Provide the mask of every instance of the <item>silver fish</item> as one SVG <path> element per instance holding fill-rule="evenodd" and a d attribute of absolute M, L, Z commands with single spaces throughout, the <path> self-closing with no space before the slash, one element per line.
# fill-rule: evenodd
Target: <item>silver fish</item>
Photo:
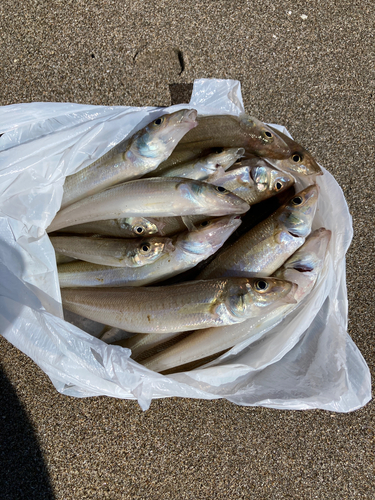
<path fill-rule="evenodd" d="M 219 185 L 246 201 L 250 206 L 267 199 L 287 189 L 294 184 L 295 181 L 292 175 L 276 170 L 271 167 L 263 166 L 250 167 L 245 165 L 227 172 L 219 170 L 214 174 L 207 178 L 206 182 L 216 185 Z"/>
<path fill-rule="evenodd" d="M 64 308 L 95 321 L 101 321 L 111 326 L 123 329 L 130 332 L 157 333 L 182 332 L 188 330 L 239 323 L 252 316 L 257 315 L 271 302 L 287 296 L 296 286 L 290 283 L 274 279 L 229 278 L 225 279 L 187 282 L 171 286 L 112 289 L 99 289 L 91 288 L 62 290 L 62 300 Z"/>
<path fill-rule="evenodd" d="M 332 232 L 321 227 L 309 235 L 304 244 L 274 273 L 273 277 L 295 283 L 297 288 L 294 294 L 294 302 L 276 303 L 265 309 L 261 315 L 234 326 L 225 326 L 217 328 L 212 328 L 198 331 L 205 338 L 199 345 L 200 358 L 197 349 L 190 354 L 184 352 L 183 364 L 205 358 L 222 352 L 251 338 L 253 342 L 279 323 L 299 305 L 309 294 L 313 288 L 323 268 L 328 245 Z M 144 339 L 137 339 L 141 334 L 124 341 L 124 346 L 130 348 L 134 345 L 134 356 L 141 354 L 157 344 L 148 341 L 147 337 L 154 337 L 150 335 L 143 335 Z M 235 360 L 232 356 L 231 362 L 241 363 L 241 358 L 235 355 Z M 169 338 L 173 338 L 172 334 Z"/>
<path fill-rule="evenodd" d="M 127 217 L 129 218 L 110 219 L 102 221 L 95 221 L 87 223 L 70 226 L 68 230 L 64 231 L 63 229 L 56 232 L 67 232 L 75 234 L 108 236 L 124 238 L 132 238 L 159 234 L 160 235 L 164 235 L 162 228 L 166 225 L 162 222 L 158 223 L 155 219 L 139 217 Z"/>
<path fill-rule="evenodd" d="M 66 178 L 64 186 L 64 193 L 61 208 L 64 208 L 82 199 L 92 195 L 118 183 L 137 178 L 153 170 L 170 155 L 182 136 L 197 125 L 196 118 L 197 114 L 195 110 L 184 109 L 173 113 L 160 116 L 130 138 L 126 138 L 104 155 L 86 168 Z"/>
<path fill-rule="evenodd" d="M 199 274 L 198 279 L 204 279 L 233 276 L 269 276 L 279 268 L 304 242 L 311 230 L 311 225 L 315 214 L 318 195 L 318 186 L 314 184 L 293 196 L 288 203 L 281 207 L 271 216 L 256 226 L 241 237 L 232 245 L 220 254 Z"/>
<path fill-rule="evenodd" d="M 150 235 L 170 236 L 186 230 L 210 218 L 210 217 L 204 214 L 199 215 L 185 216 L 144 218 L 140 217 L 128 218 L 110 219 L 102 221 L 96 221 L 84 224 L 80 224 L 54 232 L 53 235 L 58 235 L 62 233 L 67 233 L 88 235 L 101 236 L 110 236 L 122 238 L 133 238 Z"/>
<path fill-rule="evenodd" d="M 203 180 L 216 172 L 220 166 L 225 171 L 238 159 L 245 154 L 244 148 L 228 148 L 219 153 L 213 153 L 207 156 L 184 163 L 173 166 L 159 173 L 159 175 L 163 177 L 180 177 L 199 180 Z"/>
<path fill-rule="evenodd" d="M 299 144 L 292 139 L 275 128 L 270 126 L 271 130 L 275 131 L 284 141 L 287 144 L 291 151 L 290 156 L 286 159 L 279 160 L 271 158 L 267 159 L 273 166 L 281 170 L 304 176 L 315 175 L 322 175 L 323 173 L 321 169 L 311 154 Z"/>
<path fill-rule="evenodd" d="M 243 114 L 239 116 L 225 115 L 220 115 L 204 116 L 198 117 L 198 125 L 195 129 L 188 132 L 180 141 L 176 151 L 193 149 L 197 147 L 203 148 L 222 147 L 244 147 L 247 153 L 253 153 L 259 156 L 277 158 L 288 158 L 291 152 L 285 141 L 273 130 L 269 126 L 253 117 Z"/>
<path fill-rule="evenodd" d="M 140 267 L 154 262 L 165 253 L 169 253 L 174 250 L 171 239 L 167 238 L 155 237 L 140 240 L 128 239 L 98 238 L 75 236 L 55 236 L 50 238 L 52 244 L 57 252 L 77 259 L 96 264 L 117 267 Z"/>
<path fill-rule="evenodd" d="M 79 201 L 60 211 L 56 216 L 49 227 L 48 232 L 55 231 L 70 226 L 87 222 L 117 218 L 124 216 L 129 217 L 158 217 L 203 214 L 214 216 L 245 213 L 250 206 L 243 200 L 219 186 L 214 186 L 200 181 L 177 178 L 151 178 L 130 181 L 108 189 L 102 192 Z"/>
<path fill-rule="evenodd" d="M 278 278 L 292 281 L 298 285 L 298 290 L 296 294 L 297 303 L 301 302 L 313 288 L 324 264 L 324 260 L 331 237 L 331 231 L 324 228 L 319 228 L 311 233 L 307 238 L 304 244 L 276 271 L 273 276 Z"/>
<path fill-rule="evenodd" d="M 110 286 L 114 287 L 127 286 L 140 286 L 149 284 L 169 278 L 192 268 L 218 250 L 232 233 L 240 226 L 242 220 L 237 216 L 226 216 L 211 222 L 204 222 L 193 231 L 182 233 L 172 239 L 174 250 L 166 253 L 153 263 L 137 268 L 115 268 L 107 266 L 102 266 L 79 261 L 58 266 L 60 288 L 73 287 L 87 287 L 93 286 L 97 287 Z"/>
<path fill-rule="evenodd" d="M 159 372 L 194 361 L 223 350 L 233 345 L 237 341 L 235 336 L 228 335 L 224 337 L 221 335 L 215 336 L 215 329 L 209 328 L 195 331 L 173 346 L 140 362 L 141 364 L 152 370 Z M 242 320 L 245 321 L 250 318 L 255 318 L 265 314 L 268 308 L 285 303 L 295 303 L 294 295 L 298 286 L 287 281 L 278 280 L 274 278 L 247 278 L 251 284 L 253 294 L 251 298 L 253 300 L 251 313 L 244 305 Z"/>

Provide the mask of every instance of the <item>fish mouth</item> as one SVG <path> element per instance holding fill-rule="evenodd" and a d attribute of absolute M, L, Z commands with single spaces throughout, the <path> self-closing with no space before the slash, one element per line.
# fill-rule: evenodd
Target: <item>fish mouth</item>
<path fill-rule="evenodd" d="M 292 236 L 298 238 L 302 237 L 300 236 L 302 235 L 296 232 L 294 232 L 290 230 L 288 230 L 288 233 Z"/>
<path fill-rule="evenodd" d="M 198 122 L 196 121 L 198 112 L 194 109 L 182 109 L 180 110 L 175 112 L 175 120 L 174 122 L 175 126 L 181 126 L 186 127 L 186 125 L 190 125 L 189 130 L 197 126 Z"/>
<path fill-rule="evenodd" d="M 291 288 L 288 294 L 283 298 L 283 302 L 285 303 L 292 304 L 296 304 L 297 302 L 297 300 L 295 296 L 297 292 L 298 288 L 298 285 L 295 283 L 290 282 L 291 284 Z"/>
<path fill-rule="evenodd" d="M 318 195 L 320 190 L 319 186 L 316 184 L 312 184 L 312 185 L 305 189 L 309 189 L 310 187 L 310 191 L 307 195 L 307 197 L 308 199 Z"/>
<path fill-rule="evenodd" d="M 183 116 L 181 120 L 181 122 L 187 123 L 186 122 L 191 123 L 192 127 L 193 128 L 198 125 L 197 121 L 196 121 L 198 113 L 195 109 L 191 109 L 193 110 L 187 110 L 187 111 Z"/>
<path fill-rule="evenodd" d="M 297 292 L 298 288 L 298 287 L 297 283 L 292 283 L 292 286 L 289 293 L 284 297 L 284 301 L 288 304 L 297 304 L 297 300 L 295 296 Z"/>
<path fill-rule="evenodd" d="M 291 157 L 292 161 L 294 155 L 300 156 L 302 158 L 300 163 L 299 165 L 305 169 L 305 175 L 309 176 L 318 175 L 323 175 L 323 173 L 321 169 L 313 157 L 310 156 L 304 157 L 304 153 L 298 151 L 297 152 L 292 154 Z M 298 166 L 298 162 L 296 162 L 297 167 Z"/>
<path fill-rule="evenodd" d="M 236 156 L 240 157 L 238 159 L 242 158 L 245 154 L 245 149 L 241 147 L 240 149 L 239 147 L 235 153 L 235 157 Z"/>
<path fill-rule="evenodd" d="M 314 270 L 314 266 L 311 264 L 312 265 L 304 264 L 298 264 L 292 268 L 297 271 L 302 273 L 305 272 L 310 272 Z"/>
<path fill-rule="evenodd" d="M 237 214 L 241 214 L 246 213 L 249 209 L 250 211 L 250 205 L 245 201 L 241 198 L 232 193 L 229 193 L 233 195 L 231 198 L 231 202 L 232 206 L 236 208 L 236 212 Z"/>

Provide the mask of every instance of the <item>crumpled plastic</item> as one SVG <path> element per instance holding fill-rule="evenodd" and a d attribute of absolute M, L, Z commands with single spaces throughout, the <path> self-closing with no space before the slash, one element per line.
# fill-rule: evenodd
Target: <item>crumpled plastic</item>
<path fill-rule="evenodd" d="M 163 113 L 188 107 L 196 109 L 201 114 L 241 114 L 244 110 L 239 82 L 231 80 L 196 80 L 189 105 L 177 105 L 166 108 L 107 107 L 64 103 L 36 103 L 11 105 L 0 108 L 0 235 L 0 332 L 9 341 L 32 359 L 49 377 L 57 390 L 63 394 L 78 397 L 105 395 L 118 398 L 137 400 L 144 411 L 154 399 L 174 396 L 207 399 L 225 398 L 237 404 L 251 406 L 259 405 L 282 409 L 298 409 L 319 408 L 339 412 L 348 412 L 364 406 L 371 398 L 370 372 L 363 357 L 347 333 L 347 296 L 345 276 L 345 255 L 352 238 L 351 217 L 342 191 L 333 177 L 324 169 L 324 176 L 319 176 L 320 198 L 312 229 L 324 226 L 333 232 L 324 268 L 312 293 L 289 315 L 273 328 L 258 328 L 251 337 L 203 368 L 167 376 L 150 371 L 132 360 L 128 349 L 109 345 L 64 320 L 54 252 L 45 229 L 53 219 L 61 203 L 65 176 L 78 171 L 105 153 L 117 143 Z M 307 185 L 306 180 L 298 178 L 298 188 Z M 277 126 L 283 133 L 288 133 L 285 128 Z"/>

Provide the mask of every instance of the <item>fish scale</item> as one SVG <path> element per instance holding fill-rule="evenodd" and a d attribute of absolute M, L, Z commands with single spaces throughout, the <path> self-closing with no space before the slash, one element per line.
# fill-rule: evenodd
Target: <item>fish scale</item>
<path fill-rule="evenodd" d="M 173 239 L 173 247 L 154 262 L 140 267 L 124 268 L 116 268 L 79 261 L 62 265 L 58 267 L 60 287 L 111 286 L 117 287 L 122 286 L 138 286 L 145 285 L 171 277 L 193 267 L 219 249 L 230 235 L 236 230 L 241 223 L 240 218 L 235 216 L 226 216 L 210 222 L 190 232 L 184 232 Z"/>
<path fill-rule="evenodd" d="M 318 189 L 316 185 L 312 185 L 291 198 L 288 203 L 278 209 L 273 215 L 256 226 L 220 254 L 198 275 L 198 279 L 203 279 L 233 276 L 269 276 L 284 263 L 286 259 L 300 247 L 311 230 L 312 221 L 315 213 L 318 194 Z M 294 206 L 292 201 L 298 198 L 303 198 L 302 204 Z"/>
<path fill-rule="evenodd" d="M 280 136 L 264 123 L 256 119 L 245 114 L 239 116 L 225 115 L 218 115 L 198 117 L 198 126 L 188 132 L 180 141 L 176 149 L 180 151 L 185 149 L 221 147 L 244 147 L 247 153 L 253 153 L 258 156 L 262 156 L 281 159 L 290 157 L 291 152 L 285 141 Z"/>
<path fill-rule="evenodd" d="M 267 166 L 257 167 L 250 167 L 246 165 L 240 168 L 232 170 L 226 173 L 218 170 L 217 172 L 208 178 L 206 182 L 221 186 L 245 200 L 250 206 L 258 203 L 275 195 L 279 192 L 286 190 L 295 182 L 291 175 L 277 171 Z"/>
<path fill-rule="evenodd" d="M 187 109 L 164 115 L 155 120 L 129 138 L 126 138 L 101 157 L 85 168 L 78 172 L 67 177 L 65 181 L 62 209 L 88 196 L 92 195 L 121 182 L 138 178 L 154 169 L 171 154 L 174 147 L 186 132 L 197 125 L 196 121 L 197 111 Z"/>
<path fill-rule="evenodd" d="M 220 168 L 224 171 L 228 169 L 235 161 L 243 155 L 245 151 L 244 148 L 228 148 L 219 153 L 215 153 L 190 161 L 169 168 L 160 173 L 160 176 L 167 177 L 182 177 L 199 180 L 203 180 L 214 173 Z"/>
<path fill-rule="evenodd" d="M 173 251 L 174 248 L 169 238 L 159 238 L 155 237 L 140 240 L 134 239 L 94 238 L 79 236 L 55 236 L 50 238 L 56 252 L 78 259 L 95 264 L 112 266 L 117 267 L 136 267 L 145 265 L 156 260 L 168 251 Z"/>
<path fill-rule="evenodd" d="M 161 234 L 158 225 L 152 220 L 140 217 L 131 218 L 109 219 L 102 221 L 96 221 L 70 226 L 67 230 L 63 229 L 56 232 L 58 233 L 62 233 L 66 232 L 75 234 L 92 235 L 99 235 L 126 238 L 133 238 L 155 234 Z M 163 231 L 162 235 L 167 235 Z"/>
<path fill-rule="evenodd" d="M 282 241 L 277 241 L 277 235 L 280 235 L 282 228 L 274 215 L 263 221 L 215 258 L 212 262 L 198 277 L 198 279 L 204 279 L 216 277 L 220 274 L 240 273 L 257 272 L 258 268 L 257 264 L 260 258 L 263 265 L 269 260 L 270 256 L 272 260 L 276 251 L 282 251 L 275 248 L 276 244 L 282 243 Z M 292 245 L 295 238 L 289 237 L 285 233 L 285 239 Z M 303 242 L 298 238 L 295 247 L 296 250 Z M 269 235 L 265 244 L 265 235 Z M 252 268 L 251 263 L 256 263 Z M 269 274 L 261 274 L 266 277 Z M 294 244 L 292 250 L 294 252 Z M 285 250 L 283 245 L 282 250 Z"/>
<path fill-rule="evenodd" d="M 225 324 L 228 314 L 226 308 L 220 308 L 227 296 L 228 288 L 234 280 L 211 280 L 186 283 L 169 287 L 154 287 L 111 289 L 62 289 L 62 300 L 64 308 L 93 320 L 101 322 L 131 332 L 151 333 L 156 331 L 161 333 L 173 331 L 180 332 L 191 329 L 196 329 Z"/>
<path fill-rule="evenodd" d="M 278 281 L 273 278 L 261 278 L 268 286 L 258 292 L 258 297 L 255 292 L 252 297 L 253 302 L 251 311 L 247 311 L 233 330 L 233 325 L 225 325 L 214 328 L 209 327 L 197 330 L 175 343 L 171 335 L 161 335 L 171 346 L 145 359 L 142 359 L 141 364 L 152 370 L 159 372 L 213 355 L 231 347 L 236 343 L 247 337 L 247 320 L 261 321 L 271 311 L 285 304 L 296 304 L 295 296 L 298 286 L 288 281 Z M 136 339 L 131 343 L 137 347 L 136 351 L 138 356 L 154 347 L 158 344 L 154 341 L 148 345 L 144 342 L 140 349 L 136 344 Z M 255 278 L 247 278 L 253 287 L 259 280 Z M 233 280 L 237 278 L 228 278 Z"/>
<path fill-rule="evenodd" d="M 243 200 L 228 192 L 223 193 L 217 187 L 200 181 L 169 177 L 171 178 L 155 178 L 134 180 L 118 185 L 79 201 L 58 212 L 48 229 L 48 233 L 66 227 L 96 220 L 103 220 L 124 217 L 156 217 L 204 214 L 215 216 L 243 213 L 249 209 L 249 205 Z"/>

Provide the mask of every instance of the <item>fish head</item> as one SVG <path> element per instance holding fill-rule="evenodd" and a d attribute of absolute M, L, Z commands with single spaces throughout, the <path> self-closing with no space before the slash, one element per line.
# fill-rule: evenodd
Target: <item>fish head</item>
<path fill-rule="evenodd" d="M 174 246 L 170 238 L 149 238 L 151 239 L 142 240 L 136 247 L 133 252 L 132 257 L 133 260 L 136 265 L 141 266 L 152 263 L 159 258 L 162 254 L 167 253 L 174 251 Z"/>
<path fill-rule="evenodd" d="M 323 173 L 321 169 L 312 156 L 306 151 L 306 153 L 302 148 L 297 150 L 293 149 L 291 156 L 287 159 L 277 160 L 271 161 L 274 165 L 276 167 L 284 171 L 293 173 L 304 176 L 311 176 L 322 175 Z"/>
<path fill-rule="evenodd" d="M 290 174 L 276 170 L 268 166 L 265 165 L 261 166 L 255 166 L 250 168 L 250 174 L 255 184 L 257 191 L 267 193 L 272 196 L 288 188 L 294 184 L 295 180 Z"/>
<path fill-rule="evenodd" d="M 279 135 L 288 145 L 291 151 L 291 155 L 286 159 L 278 160 L 275 164 L 276 168 L 280 168 L 281 170 L 299 174 L 303 176 L 318 175 L 322 175 L 323 173 L 321 169 L 311 154 L 302 146 L 288 136 L 273 127 L 270 128 Z"/>
<path fill-rule="evenodd" d="M 308 151 L 301 147 L 302 148 L 292 149 L 292 153 L 289 159 L 284 161 L 288 164 L 290 170 L 299 174 L 307 176 L 312 175 L 322 175 L 323 173 L 321 169 L 313 157 Z M 280 161 L 283 163 L 283 160 Z"/>
<path fill-rule="evenodd" d="M 226 170 L 239 159 L 244 156 L 245 152 L 245 148 L 224 148 L 221 152 L 215 153 L 210 154 L 207 158 L 216 165 L 216 168 L 222 167 L 224 171 Z"/>
<path fill-rule="evenodd" d="M 293 269 L 302 273 L 307 272 L 320 272 L 331 236 L 331 231 L 324 228 L 319 228 L 310 234 L 303 245 L 288 259 L 282 267 L 286 269 Z"/>
<path fill-rule="evenodd" d="M 205 182 L 216 185 L 219 185 L 232 192 L 241 198 L 241 189 L 250 189 L 251 186 L 253 186 L 253 182 L 250 177 L 249 169 L 246 167 L 241 167 L 230 171 L 226 173 L 221 167 L 213 174 L 206 179 Z"/>
<path fill-rule="evenodd" d="M 170 114 L 165 114 L 157 118 L 143 129 L 137 133 L 129 149 L 126 153 L 126 159 L 133 160 L 140 157 L 144 159 L 157 160 L 157 165 L 166 159 L 171 153 L 177 144 L 184 135 L 198 124 L 196 120 L 197 114 L 196 110 L 183 109 Z"/>
<path fill-rule="evenodd" d="M 242 221 L 240 215 L 231 215 L 213 219 L 209 219 L 197 224 L 195 230 L 181 234 L 178 238 L 179 245 L 183 248 L 184 252 L 192 254 L 201 255 L 205 254 L 210 255 L 218 250 L 234 231 L 238 228 Z"/>
<path fill-rule="evenodd" d="M 305 242 L 276 272 L 274 276 L 281 279 L 286 279 L 298 284 L 298 289 L 296 297 L 298 303 L 311 291 L 324 264 L 324 259 L 331 236 L 331 231 L 324 228 L 319 228 L 309 235 Z"/>
<path fill-rule="evenodd" d="M 211 215 L 216 215 L 218 216 L 230 214 L 242 214 L 249 210 L 249 206 L 245 201 L 229 191 L 222 186 L 218 185 L 213 185 L 206 182 L 196 181 L 191 180 L 186 186 L 189 192 L 188 196 L 192 197 L 196 203 L 209 209 Z"/>
<path fill-rule="evenodd" d="M 129 227 L 134 234 L 138 236 L 143 236 L 155 234 L 159 232 L 159 228 L 156 222 L 154 222 L 146 218 L 140 217 L 130 217 L 128 218 L 119 219 L 119 223 L 121 228 Z"/>
<path fill-rule="evenodd" d="M 232 285 L 229 289 L 228 297 L 226 302 L 227 308 L 235 317 L 242 317 L 247 318 L 259 312 L 259 308 L 261 308 L 289 303 L 290 304 L 296 303 L 295 296 L 298 287 L 296 284 L 289 281 L 272 278 L 243 278 L 240 283 L 236 285 Z"/>
<path fill-rule="evenodd" d="M 317 185 L 313 184 L 293 196 L 284 206 L 279 209 L 278 219 L 291 235 L 297 237 L 305 237 L 311 232 L 311 226 L 315 213 L 318 199 L 319 189 Z"/>
<path fill-rule="evenodd" d="M 274 158 L 278 159 L 289 158 L 291 153 L 290 149 L 284 140 L 273 130 L 264 123 L 253 117 L 246 115 L 242 115 L 240 118 L 240 125 L 242 129 L 248 137 L 248 142 L 247 146 L 255 152 L 257 156 Z"/>

